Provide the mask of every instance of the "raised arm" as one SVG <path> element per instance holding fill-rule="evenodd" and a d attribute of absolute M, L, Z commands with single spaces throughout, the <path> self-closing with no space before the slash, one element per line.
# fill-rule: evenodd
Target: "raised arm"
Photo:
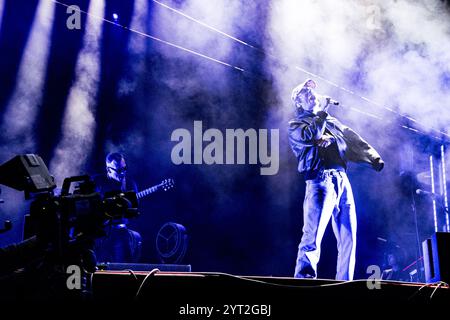
<path fill-rule="evenodd" d="M 354 131 L 350 127 L 345 127 L 343 131 L 345 141 L 346 141 L 348 148 L 346 155 L 349 160 L 355 162 L 364 162 L 370 164 L 375 171 L 380 171 L 384 168 L 384 163 L 379 154 L 375 149 L 360 136 Z"/>
<path fill-rule="evenodd" d="M 313 117 L 311 123 L 305 121 L 300 119 L 291 120 L 289 123 L 289 134 L 291 141 L 300 144 L 307 146 L 312 146 L 316 144 L 322 137 L 325 131 L 326 125 L 326 119 L 328 115 L 325 111 L 319 111 L 316 116 Z"/>

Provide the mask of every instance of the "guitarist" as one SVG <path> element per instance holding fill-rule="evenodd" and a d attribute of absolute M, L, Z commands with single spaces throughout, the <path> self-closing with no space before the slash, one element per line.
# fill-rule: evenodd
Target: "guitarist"
<path fill-rule="evenodd" d="M 110 221 L 110 225 L 105 228 L 106 236 L 97 240 L 96 245 L 96 257 L 98 262 L 134 263 L 139 262 L 142 244 L 141 235 L 137 232 L 128 228 L 128 219 L 123 218 Z M 125 157 L 122 153 L 113 152 L 108 154 L 105 161 L 106 167 L 106 173 L 94 176 L 93 178 L 98 192 L 103 195 L 108 192 L 127 191 L 138 191 L 135 181 L 127 175 L 127 167 Z"/>

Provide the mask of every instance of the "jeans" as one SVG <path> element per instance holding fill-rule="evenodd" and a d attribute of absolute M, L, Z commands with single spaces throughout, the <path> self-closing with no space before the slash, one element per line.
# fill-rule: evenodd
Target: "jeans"
<path fill-rule="evenodd" d="M 294 277 L 301 278 L 317 278 L 317 265 L 320 258 L 321 242 L 327 226 L 332 217 L 332 223 L 333 231 L 337 241 L 337 247 L 338 251 L 336 280 L 352 280 L 354 276 L 356 244 L 356 232 L 357 226 L 356 213 L 353 195 L 350 183 L 345 172 L 332 169 L 326 169 L 321 172 L 316 179 L 306 180 L 306 190 L 304 202 L 304 216 L 303 235 L 298 249 L 298 253 Z"/>

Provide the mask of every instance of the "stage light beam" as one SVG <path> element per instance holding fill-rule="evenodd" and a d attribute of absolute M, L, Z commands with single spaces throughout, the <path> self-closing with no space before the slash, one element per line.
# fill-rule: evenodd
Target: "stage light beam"
<path fill-rule="evenodd" d="M 1 128 L 3 137 L 8 141 L 7 145 L 3 146 L 2 156 L 10 156 L 16 153 L 33 152 L 35 146 L 33 129 L 37 113 L 42 100 L 45 82 L 48 59 L 50 49 L 51 29 L 53 24 L 55 4 L 51 1 L 41 0 L 38 5 L 27 42 L 24 49 L 24 53 L 19 68 L 15 88 L 13 93 L 7 105 L 2 119 Z"/>
<path fill-rule="evenodd" d="M 62 137 L 55 150 L 55 154 L 50 162 L 50 172 L 56 176 L 57 185 L 61 185 L 62 180 L 66 177 L 80 174 L 83 169 L 85 164 L 91 153 L 95 130 L 95 109 L 100 78 L 100 66 L 101 62 L 100 47 L 102 36 L 102 30 L 103 20 L 97 17 L 104 17 L 104 0 L 90 1 L 82 48 L 78 56 L 75 73 L 75 81 L 69 93 L 62 125 Z"/>
<path fill-rule="evenodd" d="M 0 0 L 0 27 L 1 27 L 3 15 L 4 5 L 4 0 Z"/>
<path fill-rule="evenodd" d="M 128 46 L 128 50 L 129 54 L 127 64 L 126 72 L 122 79 L 120 80 L 118 88 L 118 96 L 121 96 L 131 94 L 136 90 L 137 83 L 145 71 L 145 56 L 147 39 L 139 35 L 131 34 Z M 147 0 L 135 0 L 131 22 L 131 29 L 146 32 L 148 7 Z"/>
<path fill-rule="evenodd" d="M 445 153 L 445 149 L 444 145 L 441 145 L 441 160 L 442 180 L 442 184 L 443 188 L 442 192 L 444 203 L 445 218 L 445 222 L 446 232 L 450 232 L 450 228 L 449 207 L 448 201 L 447 184 L 446 164 Z"/>
<path fill-rule="evenodd" d="M 433 157 L 434 156 L 430 155 L 429 160 L 430 165 L 431 185 L 431 190 L 432 194 L 435 194 L 435 187 L 434 170 Z M 432 200 L 433 215 L 434 225 L 434 231 L 436 232 L 440 231 L 438 229 L 437 215 L 436 200 L 434 197 Z"/>

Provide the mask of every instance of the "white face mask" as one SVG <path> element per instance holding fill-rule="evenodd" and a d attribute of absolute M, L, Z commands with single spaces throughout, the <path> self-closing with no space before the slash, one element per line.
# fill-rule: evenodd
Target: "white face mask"
<path fill-rule="evenodd" d="M 126 169 L 126 164 L 124 159 L 123 159 L 118 163 L 117 161 L 107 162 L 106 164 L 107 170 L 107 174 L 110 178 L 120 182 L 125 178 L 127 167 Z"/>

